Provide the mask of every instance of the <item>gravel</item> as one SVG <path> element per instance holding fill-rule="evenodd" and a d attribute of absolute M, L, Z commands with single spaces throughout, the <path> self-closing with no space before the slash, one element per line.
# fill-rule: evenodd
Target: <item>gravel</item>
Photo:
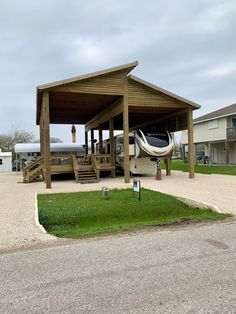
<path fill-rule="evenodd" d="M 103 186 L 108 186 L 110 189 L 115 188 L 127 188 L 132 186 L 132 179 L 130 184 L 124 184 L 123 177 L 111 178 L 102 178 L 99 183 L 87 184 L 76 184 L 74 180 L 60 181 L 52 181 L 52 189 L 46 190 L 44 182 L 38 182 L 27 184 L 23 184 L 21 174 L 11 173 L 0 173 L 0 211 L 1 215 L 0 224 L 0 250 L 8 250 L 36 244 L 57 241 L 62 241 L 50 235 L 44 234 L 35 222 L 35 207 L 36 193 L 50 193 L 101 190 Z M 171 176 L 166 177 L 164 174 L 162 180 L 155 180 L 155 176 L 147 176 L 135 177 L 141 181 L 141 185 L 147 188 L 166 193 L 207 203 L 218 207 L 221 211 L 236 214 L 236 180 L 235 176 L 196 174 L 196 179 L 189 179 L 188 174 L 177 171 L 173 171 Z"/>

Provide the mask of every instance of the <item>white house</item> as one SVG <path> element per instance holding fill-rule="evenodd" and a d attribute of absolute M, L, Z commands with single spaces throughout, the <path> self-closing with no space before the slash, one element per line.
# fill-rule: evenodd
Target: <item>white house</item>
<path fill-rule="evenodd" d="M 12 170 L 12 153 L 10 152 L 4 152 L 0 151 L 0 172 L 11 172 Z"/>
<path fill-rule="evenodd" d="M 199 117 L 193 121 L 193 129 L 195 149 L 196 154 L 200 143 L 204 148 L 204 152 L 210 164 L 236 164 L 236 104 L 231 105 L 221 109 Z M 183 151 L 185 152 L 187 144 L 188 135 L 187 130 L 182 132 L 182 137 Z"/>

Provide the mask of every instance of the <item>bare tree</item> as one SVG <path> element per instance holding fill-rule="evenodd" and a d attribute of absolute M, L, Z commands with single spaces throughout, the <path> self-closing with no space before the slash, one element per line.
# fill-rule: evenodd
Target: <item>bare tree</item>
<path fill-rule="evenodd" d="M 62 143 L 62 140 L 60 138 L 54 137 L 50 137 L 50 143 Z"/>
<path fill-rule="evenodd" d="M 21 129 L 11 128 L 13 129 L 9 132 L 5 134 L 0 134 L 0 147 L 2 150 L 3 151 L 14 151 L 14 148 L 15 144 L 20 143 L 29 143 L 33 142 L 34 138 L 34 135 L 30 132 Z"/>
<path fill-rule="evenodd" d="M 63 142 L 60 138 L 54 137 L 50 137 L 50 143 L 63 143 Z M 36 139 L 35 141 L 34 139 L 34 143 L 40 143 L 40 139 Z"/>

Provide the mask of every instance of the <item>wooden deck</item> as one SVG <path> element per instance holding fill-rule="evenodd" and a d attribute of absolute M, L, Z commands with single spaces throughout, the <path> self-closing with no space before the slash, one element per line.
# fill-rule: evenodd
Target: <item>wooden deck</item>
<path fill-rule="evenodd" d="M 111 156 L 107 154 L 101 154 L 99 155 L 88 155 L 84 157 L 80 156 L 73 155 L 63 156 L 51 156 L 51 163 L 50 165 L 51 175 L 71 173 L 74 173 L 76 183 L 85 183 L 98 182 L 100 179 L 100 175 L 101 171 L 110 171 L 112 176 L 115 177 L 115 166 L 111 162 Z M 23 181 L 26 183 L 32 182 L 41 176 L 44 179 L 45 168 L 44 170 L 44 157 L 40 157 L 40 158 L 33 162 L 28 166 L 23 169 Z"/>

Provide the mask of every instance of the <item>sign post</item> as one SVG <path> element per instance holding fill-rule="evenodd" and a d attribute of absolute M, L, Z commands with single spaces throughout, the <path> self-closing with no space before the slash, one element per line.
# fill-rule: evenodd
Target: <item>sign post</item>
<path fill-rule="evenodd" d="M 133 197 L 135 197 L 135 193 L 139 193 L 138 194 L 139 201 L 141 201 L 141 184 L 140 180 L 135 180 L 134 178 L 133 183 Z"/>

